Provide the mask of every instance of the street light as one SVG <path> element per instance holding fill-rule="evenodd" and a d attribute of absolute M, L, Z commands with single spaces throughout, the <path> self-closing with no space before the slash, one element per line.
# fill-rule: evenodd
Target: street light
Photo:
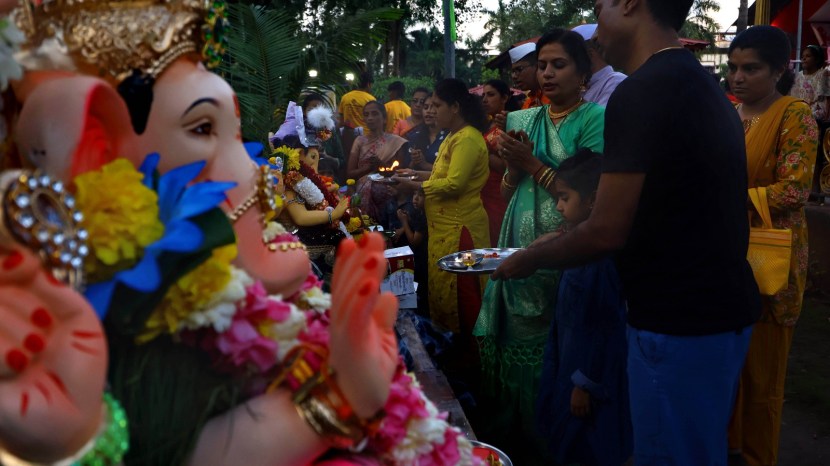
<path fill-rule="evenodd" d="M 355 80 L 355 75 L 352 73 L 346 73 L 345 75 L 345 79 L 350 82 Z"/>
<path fill-rule="evenodd" d="M 318 71 L 314 69 L 310 69 L 308 72 L 309 77 L 312 78 L 316 78 L 318 75 Z"/>

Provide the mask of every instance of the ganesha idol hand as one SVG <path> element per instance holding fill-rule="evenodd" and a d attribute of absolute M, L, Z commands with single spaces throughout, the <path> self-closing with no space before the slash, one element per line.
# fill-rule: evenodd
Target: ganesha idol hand
<path fill-rule="evenodd" d="M 50 463 L 74 455 L 96 434 L 102 415 L 102 396 L 107 365 L 107 347 L 101 326 L 93 310 L 80 294 L 55 279 L 34 253 L 20 246 L 3 244 L 0 250 L 0 332 L 0 447 L 15 457 L 36 463 Z"/>
<path fill-rule="evenodd" d="M 398 360 L 398 349 L 394 329 L 398 308 L 397 298 L 389 292 L 379 294 L 380 283 L 386 273 L 387 263 L 383 253 L 385 241 L 381 235 L 376 233 L 366 233 L 358 243 L 352 240 L 342 241 L 339 248 L 332 283 L 332 297 L 329 362 L 337 375 L 337 382 L 357 415 L 365 419 L 372 417 L 385 403 L 389 395 L 389 388 Z"/>

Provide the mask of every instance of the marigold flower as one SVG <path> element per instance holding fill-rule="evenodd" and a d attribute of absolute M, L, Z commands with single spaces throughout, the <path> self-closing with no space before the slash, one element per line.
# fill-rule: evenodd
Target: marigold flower
<path fill-rule="evenodd" d="M 130 267 L 135 264 L 142 255 L 143 248 L 158 240 L 164 233 L 164 226 L 159 218 L 158 195 L 142 183 L 143 174 L 134 168 L 130 162 L 124 159 L 117 159 L 98 170 L 81 174 L 74 179 L 77 206 L 84 214 L 82 225 L 89 233 L 90 260 L 85 261 L 85 270 L 91 282 L 95 282 L 107 279 L 116 272 Z"/>

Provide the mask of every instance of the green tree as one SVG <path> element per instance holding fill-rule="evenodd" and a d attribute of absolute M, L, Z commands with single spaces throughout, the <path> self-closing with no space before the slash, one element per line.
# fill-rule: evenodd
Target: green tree
<path fill-rule="evenodd" d="M 500 0 L 495 10 L 484 10 L 489 15 L 489 19 L 485 26 L 487 35 L 491 37 L 497 35 L 499 39 L 499 49 L 504 50 L 514 43 L 541 35 L 546 31 L 558 27 L 567 28 L 585 22 L 593 21 L 593 0 L 519 0 L 509 3 L 505 0 Z"/>
<path fill-rule="evenodd" d="M 718 32 L 720 27 L 711 15 L 717 12 L 721 9 L 717 0 L 694 0 L 693 4 L 686 22 L 684 24 L 679 33 L 681 37 L 699 40 L 704 40 L 710 43 L 709 49 L 714 49 L 715 36 Z"/>
<path fill-rule="evenodd" d="M 464 81 L 470 86 L 475 86 L 482 82 L 482 76 L 484 68 L 484 64 L 489 60 L 487 45 L 490 39 L 486 36 L 478 39 L 465 38 L 464 47 L 456 50 L 456 77 Z"/>
<path fill-rule="evenodd" d="M 436 80 L 440 79 L 444 74 L 444 62 L 443 33 L 434 26 L 427 29 L 419 29 L 411 31 L 406 39 L 406 44 L 403 48 L 403 57 L 402 74 L 406 76 L 426 76 Z"/>
<path fill-rule="evenodd" d="M 250 140 L 264 140 L 269 130 L 273 130 L 281 123 L 282 112 L 289 100 L 297 98 L 301 90 L 322 83 L 330 84 L 342 91 L 345 85 L 345 73 L 355 71 L 365 48 L 376 47 L 386 34 L 385 24 L 400 17 L 400 11 L 387 8 L 378 9 L 341 17 L 339 27 L 320 31 L 312 35 L 304 35 L 295 11 L 247 2 L 229 5 L 228 51 L 220 71 L 236 91 L 239 99 L 243 122 L 243 136 Z M 311 67 L 318 71 L 318 78 L 311 78 L 307 72 Z"/>
<path fill-rule="evenodd" d="M 402 57 L 407 30 L 417 24 L 425 24 L 429 27 L 438 25 L 441 21 L 441 2 L 434 0 L 271 0 L 270 4 L 295 14 L 303 25 L 302 29 L 308 36 L 315 36 L 340 27 L 342 18 L 362 12 L 382 8 L 392 8 L 402 11 L 401 16 L 384 24 L 385 34 L 380 51 L 368 51 L 367 62 L 374 64 L 376 73 L 386 76 L 400 76 L 403 61 Z M 469 18 L 479 9 L 477 0 L 454 0 L 459 25 Z M 268 3 L 267 0 L 248 0 L 251 2 Z"/>
<path fill-rule="evenodd" d="M 424 76 L 436 81 L 445 76 L 444 64 L 443 33 L 435 27 L 427 29 L 418 29 L 410 32 L 404 49 L 402 68 L 403 76 Z M 483 68 L 489 58 L 487 44 L 491 38 L 486 35 L 478 39 L 464 38 L 463 46 L 456 48 L 456 77 L 466 82 L 470 85 L 475 85 L 480 82 Z"/>

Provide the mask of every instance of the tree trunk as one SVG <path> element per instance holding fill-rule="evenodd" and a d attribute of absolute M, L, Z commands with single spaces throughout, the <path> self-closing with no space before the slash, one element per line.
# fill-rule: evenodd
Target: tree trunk
<path fill-rule="evenodd" d="M 392 63 L 391 76 L 400 77 L 401 53 L 400 49 L 402 30 L 402 20 L 399 19 L 394 21 L 390 29 L 389 37 L 391 44 L 391 48 L 393 56 L 392 59 Z"/>
<path fill-rule="evenodd" d="M 382 60 L 381 64 L 382 70 L 382 74 L 385 78 L 389 76 L 389 61 L 391 50 L 391 43 L 391 26 L 390 29 L 387 33 L 387 38 L 383 45 L 382 52 Z"/>
<path fill-rule="evenodd" d="M 739 14 L 736 26 L 736 32 L 740 33 L 747 29 L 748 21 L 748 9 L 747 0 L 740 0 Z"/>

